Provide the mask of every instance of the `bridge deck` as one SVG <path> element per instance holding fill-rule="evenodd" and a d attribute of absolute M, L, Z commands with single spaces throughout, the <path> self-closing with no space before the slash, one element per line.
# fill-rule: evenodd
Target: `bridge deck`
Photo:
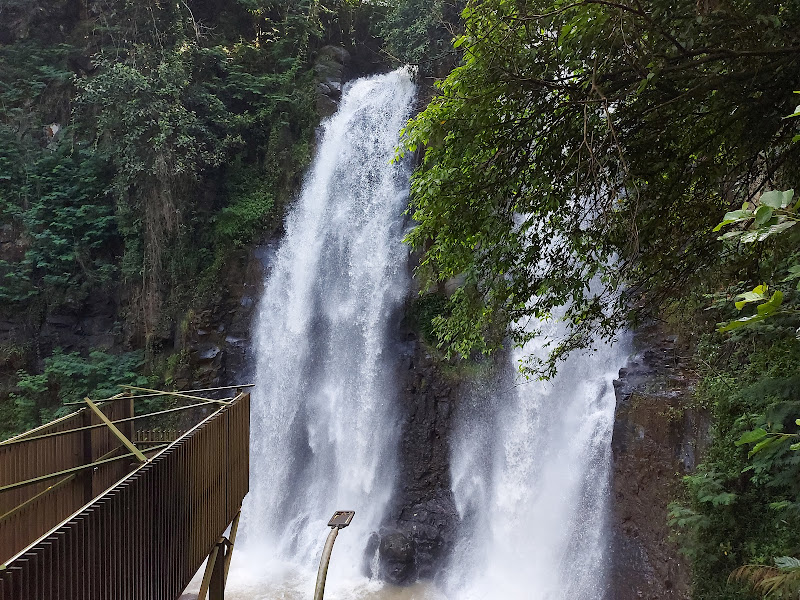
<path fill-rule="evenodd" d="M 154 445 L 151 431 L 139 445 L 148 458 L 142 463 L 123 445 L 115 443 L 104 425 L 63 434 L 78 419 L 91 425 L 90 413 L 83 413 L 0 444 L 0 561 L 0 600 L 173 600 L 179 596 L 236 516 L 249 487 L 249 394 L 241 393 L 228 403 L 215 405 L 216 410 L 176 440 Z M 125 419 L 128 401 L 107 404 L 103 412 L 112 420 Z M 51 473 L 45 481 L 30 483 L 44 471 Z M 135 438 L 131 421 L 122 421 L 131 424 L 123 433 Z M 94 445 L 87 451 L 87 436 L 95 436 Z M 108 461 L 94 467 L 84 468 L 99 459 Z"/>

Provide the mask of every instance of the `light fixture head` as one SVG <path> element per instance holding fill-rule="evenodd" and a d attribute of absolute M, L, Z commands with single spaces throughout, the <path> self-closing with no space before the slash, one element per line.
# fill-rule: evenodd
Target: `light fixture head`
<path fill-rule="evenodd" d="M 334 528 L 342 529 L 350 524 L 355 514 L 355 511 L 336 511 L 333 515 L 328 524 L 329 527 Z"/>

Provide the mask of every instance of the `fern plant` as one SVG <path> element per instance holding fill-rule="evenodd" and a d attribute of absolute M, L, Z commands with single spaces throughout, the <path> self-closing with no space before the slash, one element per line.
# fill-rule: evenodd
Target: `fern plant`
<path fill-rule="evenodd" d="M 782 556 L 774 559 L 775 566 L 763 565 L 744 565 L 731 573 L 729 581 L 741 583 L 748 583 L 753 586 L 754 591 L 764 598 L 785 599 L 800 597 L 800 559 L 794 557 Z"/>

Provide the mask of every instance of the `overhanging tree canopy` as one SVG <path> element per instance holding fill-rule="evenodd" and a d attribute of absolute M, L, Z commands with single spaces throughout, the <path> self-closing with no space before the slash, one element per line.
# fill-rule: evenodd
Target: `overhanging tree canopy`
<path fill-rule="evenodd" d="M 552 374 L 557 360 L 573 349 L 590 346 L 596 335 L 612 338 L 620 325 L 701 276 L 718 257 L 718 246 L 710 232 L 724 210 L 754 197 L 767 186 L 793 187 L 797 178 L 797 147 L 791 143 L 797 124 L 781 119 L 795 108 L 792 91 L 800 85 L 800 2 L 708 2 L 656 0 L 652 2 L 472 0 L 464 12 L 466 34 L 455 42 L 464 52 L 464 63 L 441 83 L 441 94 L 405 129 L 403 145 L 409 151 L 426 145 L 426 155 L 412 182 L 412 212 L 418 224 L 408 238 L 415 247 L 426 250 L 420 269 L 430 286 L 458 276 L 464 282 L 451 297 L 449 310 L 434 322 L 443 346 L 462 355 L 497 350 L 507 332 L 515 343 L 524 343 L 537 333 L 526 325 L 530 317 L 544 318 L 560 310 L 569 333 L 554 346 L 549 360 L 529 365 L 540 374 Z"/>

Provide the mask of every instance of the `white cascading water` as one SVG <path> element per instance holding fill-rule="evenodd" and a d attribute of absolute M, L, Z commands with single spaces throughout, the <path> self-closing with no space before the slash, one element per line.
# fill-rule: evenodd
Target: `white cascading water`
<path fill-rule="evenodd" d="M 335 509 L 356 510 L 354 523 L 337 537 L 325 599 L 434 600 L 601 600 L 604 596 L 603 569 L 607 546 L 603 533 L 615 401 L 612 383 L 626 355 L 626 345 L 602 346 L 595 354 L 570 356 L 552 382 L 518 382 L 510 365 L 505 378 L 476 388 L 458 409 L 451 450 L 453 488 L 462 522 L 456 549 L 437 587 L 388 588 L 363 576 L 363 553 L 370 533 L 379 527 L 393 486 L 399 428 L 394 408 L 397 396 L 390 323 L 409 288 L 406 247 L 402 244 L 409 169 L 391 162 L 400 131 L 409 116 L 416 90 L 406 70 L 359 80 L 346 88 L 338 113 L 325 122 L 315 160 L 287 220 L 285 236 L 271 264 L 255 328 L 256 381 L 251 414 L 251 490 L 246 500 L 226 596 L 236 600 L 305 600 L 312 597 L 317 565 L 327 531 L 326 522 Z M 509 357 L 514 365 L 526 353 L 544 351 L 533 343 Z"/>
<path fill-rule="evenodd" d="M 611 441 L 615 407 L 614 381 L 627 356 L 627 342 L 612 346 L 600 344 L 596 352 L 571 355 L 560 367 L 558 375 L 550 382 L 526 381 L 509 371 L 501 381 L 475 389 L 461 405 L 455 428 L 452 455 L 453 488 L 462 523 L 461 534 L 444 582 L 448 598 L 467 600 L 602 600 L 605 596 L 605 567 L 609 546 L 604 527 L 609 486 Z M 543 337 L 510 354 L 513 365 L 530 353 L 544 356 Z"/>
<path fill-rule="evenodd" d="M 298 200 L 286 220 L 286 234 L 272 262 L 255 327 L 256 382 L 251 413 L 251 490 L 246 499 L 229 587 L 229 597 L 266 598 L 310 598 L 329 519 L 335 510 L 356 510 L 354 523 L 337 537 L 325 598 L 349 597 L 341 590 L 366 585 L 362 570 L 364 548 L 371 532 L 379 527 L 394 481 L 399 424 L 396 417 L 396 356 L 390 338 L 391 321 L 409 290 L 407 270 L 408 248 L 402 243 L 409 177 L 408 165 L 392 164 L 399 132 L 409 117 L 416 90 L 409 72 L 404 69 L 356 81 L 345 89 L 338 112 L 323 124 L 317 153 Z"/>

